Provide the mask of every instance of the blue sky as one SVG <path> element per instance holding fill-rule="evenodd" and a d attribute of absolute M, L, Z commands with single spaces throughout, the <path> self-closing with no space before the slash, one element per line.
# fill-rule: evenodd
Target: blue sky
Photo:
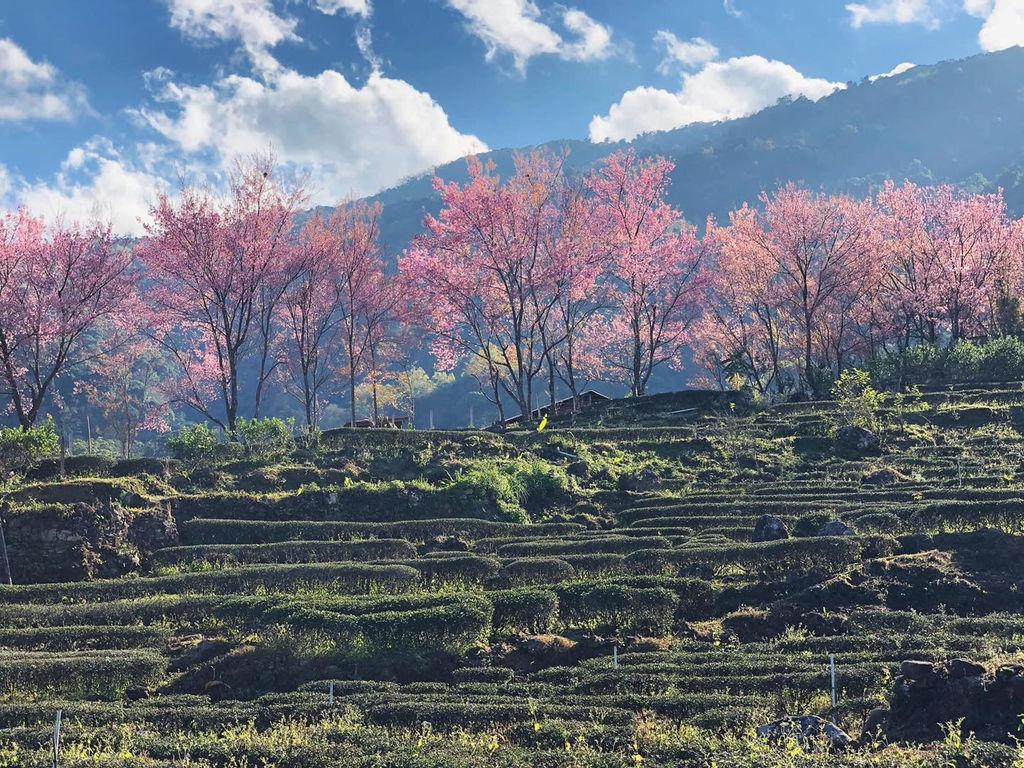
<path fill-rule="evenodd" d="M 138 233 L 149 203 L 161 189 L 173 189 L 179 177 L 218 179 L 238 155 L 272 146 L 282 161 L 308 171 L 318 204 L 369 193 L 470 152 L 564 138 L 613 140 L 702 120 L 730 119 L 756 110 L 787 94 L 821 98 L 849 81 L 887 73 L 898 65 L 935 62 L 1024 43 L 1024 0 L 562 0 L 5 0 L 0 6 L 0 207 L 28 206 L 49 216 L 106 216 L 123 232 Z"/>

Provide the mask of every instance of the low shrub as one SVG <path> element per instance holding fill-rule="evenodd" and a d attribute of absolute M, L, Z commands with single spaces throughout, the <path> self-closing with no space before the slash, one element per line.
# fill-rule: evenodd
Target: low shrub
<path fill-rule="evenodd" d="M 224 595 L 261 589 L 288 591 L 299 585 L 322 585 L 364 593 L 374 589 L 404 590 L 419 582 L 420 572 L 405 565 L 376 565 L 361 563 L 319 563 L 254 566 L 131 579 L 100 580 L 91 582 L 5 586 L 0 585 L 0 602 L 23 603 L 56 602 L 61 600 L 102 601 L 171 593 L 203 592 Z"/>
<path fill-rule="evenodd" d="M 493 605 L 493 624 L 495 631 L 510 632 L 543 632 L 550 628 L 558 610 L 558 596 L 548 589 L 534 588 L 519 588 L 489 592 L 488 596 Z"/>
<path fill-rule="evenodd" d="M 25 473 L 34 464 L 42 459 L 56 455 L 60 449 L 60 440 L 51 417 L 40 425 L 24 430 L 18 427 L 0 427 L 0 471 L 5 478 L 12 473 L 17 474 Z"/>
<path fill-rule="evenodd" d="M 167 660 L 156 651 L 134 650 L 114 651 L 106 650 L 62 653 L 14 652 L 0 652 L 0 692 L 11 694 L 31 691 L 72 695 L 84 694 L 114 698 L 120 697 L 128 687 L 144 687 L 159 682 L 165 671 Z"/>
<path fill-rule="evenodd" d="M 416 557 L 416 548 L 410 543 L 402 539 L 367 539 L 354 541 L 292 541 L 267 544 L 212 544 L 170 547 L 157 550 L 151 557 L 152 564 L 159 566 L 194 566 L 201 563 L 227 565 L 336 562 L 345 561 L 404 560 Z"/>
<path fill-rule="evenodd" d="M 110 457 L 99 455 L 78 455 L 66 457 L 64 461 L 64 472 L 67 477 L 101 477 L 113 474 L 112 470 L 118 463 Z M 55 458 L 45 458 L 38 461 L 25 475 L 28 480 L 47 480 L 56 478 L 60 476 L 60 460 Z"/>
<path fill-rule="evenodd" d="M 629 632 L 662 635 L 668 633 L 674 624 L 676 613 L 679 607 L 679 597 L 673 590 L 658 586 L 647 587 L 613 581 L 607 581 L 590 584 L 559 585 L 556 589 L 559 599 L 560 619 L 569 626 L 593 626 L 600 632 Z"/>
<path fill-rule="evenodd" d="M 575 569 L 564 560 L 551 557 L 531 557 L 511 561 L 503 566 L 500 574 L 503 581 L 510 586 L 523 586 L 537 584 L 554 584 L 575 577 Z"/>

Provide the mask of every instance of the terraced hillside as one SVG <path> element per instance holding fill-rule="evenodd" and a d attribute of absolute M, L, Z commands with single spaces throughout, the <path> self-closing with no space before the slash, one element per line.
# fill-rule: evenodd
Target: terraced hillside
<path fill-rule="evenodd" d="M 53 718 L 62 711 L 61 766 L 539 766 L 1014 765 L 1024 685 L 1008 688 L 993 716 L 976 703 L 1019 673 L 1024 650 L 1024 389 L 946 391 L 893 401 L 871 414 L 881 445 L 856 448 L 836 441 L 844 410 L 836 403 L 797 404 L 758 410 L 734 398 L 682 394 L 610 403 L 575 417 L 557 417 L 545 432 L 400 432 L 384 430 L 326 433 L 318 446 L 275 457 L 200 456 L 191 461 L 69 459 L 62 479 L 54 461 L 36 467 L 3 504 L 13 586 L 0 586 L 0 766 L 52 765 Z M 844 748 L 789 733 L 760 735 L 753 728 L 791 715 L 821 715 L 857 740 Z"/>

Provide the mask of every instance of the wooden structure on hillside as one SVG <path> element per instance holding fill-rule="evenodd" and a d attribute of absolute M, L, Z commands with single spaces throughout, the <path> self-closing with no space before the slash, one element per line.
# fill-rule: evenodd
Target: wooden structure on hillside
<path fill-rule="evenodd" d="M 612 399 L 595 390 L 589 389 L 580 393 L 575 399 L 575 410 L 582 411 L 600 402 L 606 402 Z M 554 415 L 570 413 L 574 410 L 574 398 L 568 397 L 556 401 L 554 405 Z M 550 404 L 536 408 L 532 412 L 533 421 L 538 421 L 550 412 Z M 502 421 L 504 426 L 508 426 L 521 423 L 524 415 L 520 414 Z"/>
<path fill-rule="evenodd" d="M 387 429 L 406 429 L 410 428 L 410 420 L 408 416 L 384 416 L 376 423 L 371 419 L 360 419 L 356 421 L 355 428 L 360 429 L 368 429 L 372 428 Z M 342 428 L 352 428 L 352 422 L 346 422 Z"/>

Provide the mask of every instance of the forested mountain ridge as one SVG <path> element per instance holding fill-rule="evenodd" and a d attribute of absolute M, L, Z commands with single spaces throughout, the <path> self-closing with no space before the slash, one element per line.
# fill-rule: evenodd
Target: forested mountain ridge
<path fill-rule="evenodd" d="M 949 182 L 979 190 L 1004 188 L 1013 215 L 1024 214 L 1024 49 L 1020 48 L 920 66 L 896 76 L 861 80 L 815 103 L 807 99 L 786 100 L 746 118 L 712 124 L 697 124 L 670 131 L 647 134 L 629 142 L 595 144 L 576 140 L 554 141 L 536 148 L 567 154 L 572 169 L 585 169 L 616 150 L 632 147 L 641 155 L 665 155 L 677 164 L 668 198 L 693 222 L 702 222 L 709 214 L 725 220 L 729 211 L 790 180 L 831 192 L 867 193 L 889 179 L 910 179 L 919 183 Z M 440 203 L 431 186 L 435 174 L 446 180 L 467 179 L 466 161 L 459 159 L 370 198 L 384 204 L 383 239 L 392 253 L 400 253 L 420 229 L 424 213 L 437 211 Z M 504 175 L 511 170 L 515 150 L 500 149 L 482 155 Z"/>

